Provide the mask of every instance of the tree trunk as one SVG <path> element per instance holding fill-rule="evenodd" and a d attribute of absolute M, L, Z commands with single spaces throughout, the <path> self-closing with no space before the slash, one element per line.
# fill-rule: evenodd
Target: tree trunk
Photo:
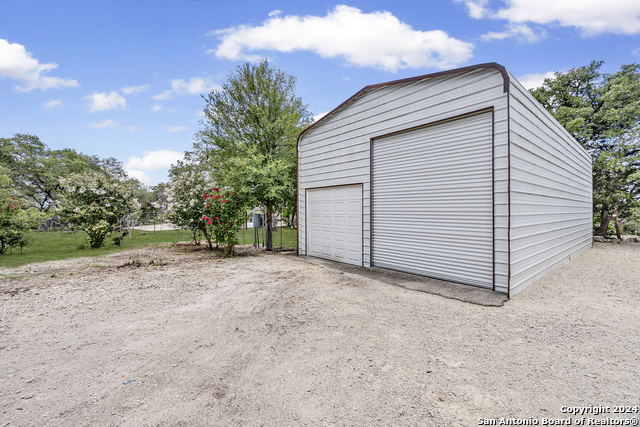
<path fill-rule="evenodd" d="M 608 211 L 606 207 L 603 206 L 601 212 L 601 223 L 597 234 L 600 236 L 605 237 L 608 229 L 609 224 L 613 218 L 613 217 L 608 215 Z"/>
<path fill-rule="evenodd" d="M 271 251 L 273 246 L 272 235 L 272 219 L 273 215 L 271 207 L 267 206 L 266 232 L 266 249 L 267 251 Z"/>
<path fill-rule="evenodd" d="M 614 219 L 615 223 L 616 235 L 617 239 L 623 240 L 622 239 L 620 229 L 620 225 L 618 212 L 617 208 L 614 212 Z"/>
<path fill-rule="evenodd" d="M 201 226 L 201 230 L 203 233 L 207 242 L 209 250 L 213 251 L 214 249 L 211 241 L 211 237 L 212 237 L 207 231 L 206 226 Z"/>

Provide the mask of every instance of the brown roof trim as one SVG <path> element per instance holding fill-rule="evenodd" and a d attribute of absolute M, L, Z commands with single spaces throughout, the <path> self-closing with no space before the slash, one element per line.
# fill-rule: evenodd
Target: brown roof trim
<path fill-rule="evenodd" d="M 412 82 L 445 75 L 456 74 L 486 68 L 492 68 L 496 69 L 501 73 L 504 82 L 503 87 L 504 94 L 505 93 L 509 92 L 509 76 L 505 67 L 499 64 L 492 62 L 464 67 L 413 77 L 375 84 L 366 86 L 362 89 L 325 115 L 325 116 L 302 131 L 299 135 L 297 141 L 297 146 L 301 138 L 306 132 L 353 100 L 365 92 L 377 88 L 392 85 Z"/>

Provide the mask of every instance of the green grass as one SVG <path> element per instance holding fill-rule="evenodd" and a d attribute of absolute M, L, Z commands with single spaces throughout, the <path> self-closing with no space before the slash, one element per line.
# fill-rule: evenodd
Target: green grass
<path fill-rule="evenodd" d="M 29 232 L 27 236 L 29 243 L 23 249 L 22 253 L 14 248 L 12 251 L 0 256 L 0 267 L 16 267 L 30 263 L 84 257 L 97 257 L 126 250 L 159 244 L 172 243 L 191 240 L 192 234 L 184 231 L 149 231 L 143 236 L 139 230 L 134 230 L 133 235 L 124 239 L 122 247 L 115 247 L 110 237 L 106 239 L 104 247 L 97 249 L 77 249 L 81 245 L 88 245 L 85 232 Z"/>
<path fill-rule="evenodd" d="M 113 245 L 111 238 L 106 238 L 104 247 L 97 249 L 77 249 L 81 245 L 89 246 L 84 232 L 29 232 L 27 236 L 29 242 L 21 253 L 19 248 L 0 256 L 0 267 L 16 267 L 31 263 L 55 260 L 59 260 L 82 257 L 97 257 L 128 250 L 159 244 L 174 243 L 180 241 L 192 241 L 192 234 L 183 230 L 148 232 L 143 236 L 139 230 L 134 230 L 133 235 L 125 238 L 121 248 Z M 273 232 L 273 248 L 296 248 L 296 229 L 281 228 Z M 239 244 L 253 244 L 254 229 L 238 231 Z M 263 240 L 262 229 L 259 229 L 261 244 Z"/>
<path fill-rule="evenodd" d="M 273 232 L 273 247 L 278 248 L 282 247 L 287 248 L 296 248 L 297 237 L 296 228 L 288 228 L 280 227 L 278 230 Z M 241 230 L 237 235 L 240 244 L 253 244 L 254 240 L 254 229 L 249 229 L 247 230 Z M 262 245 L 264 237 L 262 228 L 259 229 L 260 239 L 260 244 Z"/>

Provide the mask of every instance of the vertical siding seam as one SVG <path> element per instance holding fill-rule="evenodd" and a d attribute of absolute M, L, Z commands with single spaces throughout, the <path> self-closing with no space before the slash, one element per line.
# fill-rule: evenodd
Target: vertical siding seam
<path fill-rule="evenodd" d="M 373 190 L 374 186 L 372 170 L 373 164 L 373 138 L 369 138 L 369 181 L 370 185 L 369 190 L 369 225 L 369 263 L 370 267 L 374 267 L 373 258 L 373 215 L 374 211 L 373 206 L 374 199 L 373 198 Z"/>
<path fill-rule="evenodd" d="M 495 291 L 496 285 L 496 271 L 495 266 L 496 262 L 496 258 L 495 254 L 496 250 L 495 245 L 495 207 L 495 111 L 496 110 L 492 109 L 492 246 L 493 244 L 492 253 L 493 285 L 492 290 Z"/>
<path fill-rule="evenodd" d="M 508 162 L 507 173 L 507 189 L 508 201 L 507 205 L 508 213 L 507 217 L 508 221 L 507 228 L 507 239 L 508 251 L 507 249 L 508 263 L 507 288 L 507 298 L 510 299 L 511 283 L 511 134 L 510 125 L 511 121 L 510 114 L 510 99 L 511 95 L 508 91 L 507 98 L 507 158 Z"/>

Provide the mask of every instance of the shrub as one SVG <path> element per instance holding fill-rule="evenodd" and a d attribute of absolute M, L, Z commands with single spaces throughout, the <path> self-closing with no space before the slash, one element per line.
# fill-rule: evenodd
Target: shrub
<path fill-rule="evenodd" d="M 221 245 L 225 246 L 227 255 L 233 254 L 237 240 L 235 235 L 243 223 L 245 210 L 243 200 L 235 195 L 218 189 L 210 179 L 208 174 L 200 169 L 195 167 L 172 174 L 172 179 L 167 190 L 168 202 L 167 212 L 164 217 L 173 224 L 193 233 L 195 242 L 198 238 L 198 232 L 202 233 L 210 250 Z"/>
<path fill-rule="evenodd" d="M 214 237 L 217 244 L 223 244 L 226 248 L 225 252 L 227 256 L 233 256 L 235 246 L 238 242 L 236 235 L 243 223 L 245 218 L 245 213 L 243 201 L 231 192 L 226 193 L 214 187 L 212 194 L 204 194 L 205 206 L 203 210 L 203 215 L 201 219 L 207 222 L 207 226 L 208 235 Z M 210 241 L 208 246 L 212 247 Z"/>
<path fill-rule="evenodd" d="M 0 205 L 0 254 L 4 254 L 10 248 L 22 248 L 28 243 L 24 233 L 29 229 L 34 228 L 46 215 L 33 207 L 28 208 L 21 202 L 13 198 Z"/>
<path fill-rule="evenodd" d="M 60 178 L 60 184 L 63 189 L 63 195 L 60 205 L 56 210 L 62 221 L 68 223 L 73 230 L 80 230 L 87 233 L 89 245 L 93 248 L 98 248 L 102 246 L 107 235 L 116 230 L 118 222 L 126 215 L 137 212 L 140 206 L 134 195 L 134 189 L 125 182 L 119 180 L 105 171 L 79 174 L 73 174 L 66 178 Z"/>

